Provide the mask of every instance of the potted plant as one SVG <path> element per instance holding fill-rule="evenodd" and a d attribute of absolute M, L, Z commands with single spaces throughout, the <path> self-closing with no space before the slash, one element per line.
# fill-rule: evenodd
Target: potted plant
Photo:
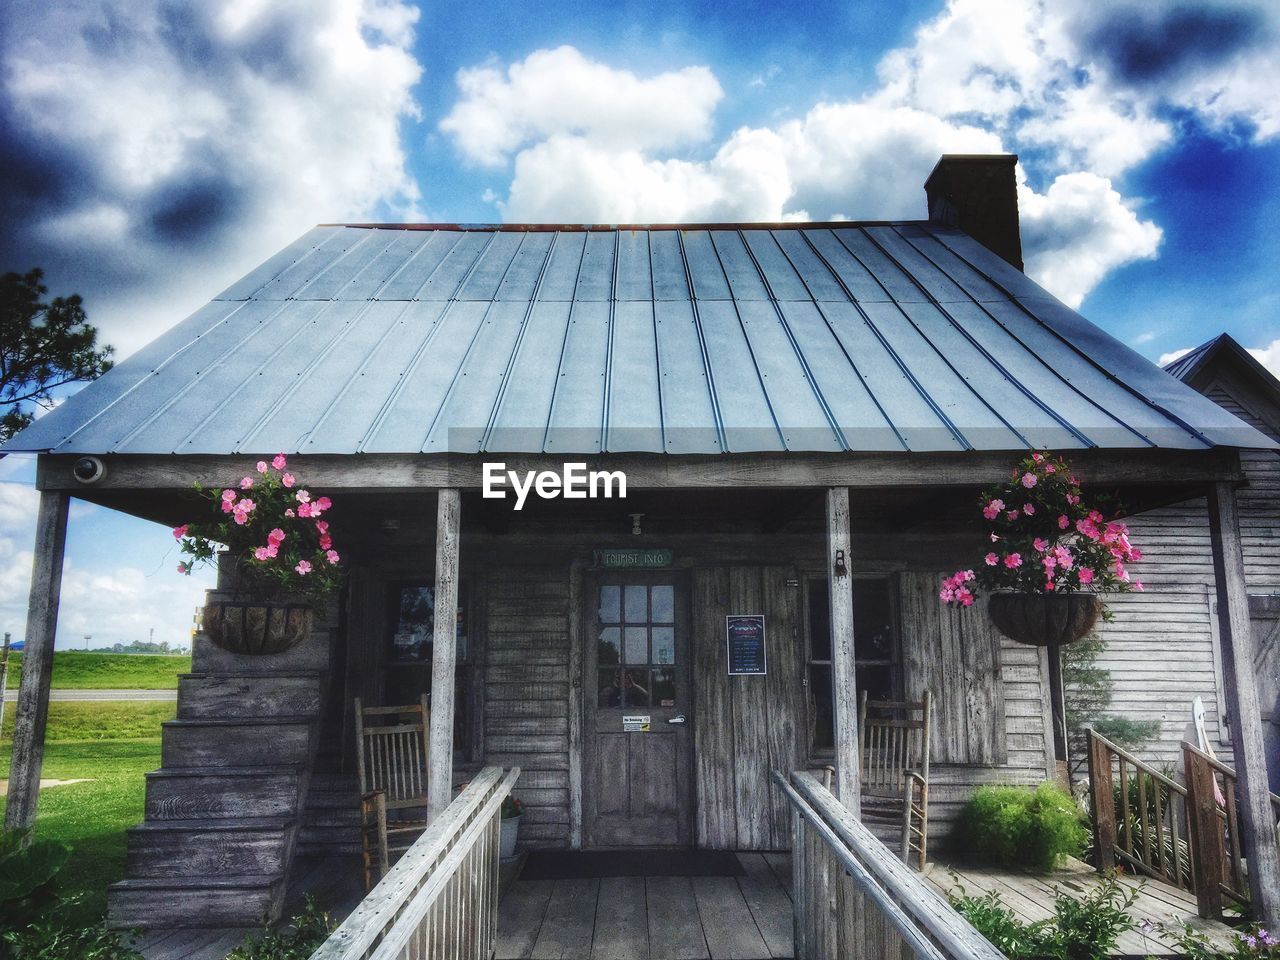
<path fill-rule="evenodd" d="M 213 643 L 232 652 L 251 655 L 281 653 L 308 637 L 315 611 L 323 607 L 341 583 L 342 573 L 325 515 L 332 506 L 328 497 L 315 497 L 288 471 L 286 457 L 281 453 L 270 462 L 258 461 L 254 472 L 244 475 L 236 488 L 209 490 L 197 486 L 196 493 L 205 505 L 204 515 L 172 530 L 188 560 L 178 564 L 178 572 L 189 575 L 196 563 L 216 563 L 220 555 L 235 565 L 231 598 L 210 601 L 203 609 L 202 630 Z"/>
<path fill-rule="evenodd" d="M 509 794 L 502 801 L 501 813 L 500 858 L 506 860 L 514 857 L 520 821 L 523 811 L 522 801 Z"/>
<path fill-rule="evenodd" d="M 987 610 L 993 623 L 1004 634 L 1021 643 L 1053 647 L 1074 642 L 1089 633 L 1099 617 L 1107 614 L 1101 595 L 1143 589 L 1141 582 L 1132 579 L 1127 565 L 1141 559 L 1141 552 L 1130 543 L 1127 527 L 1086 502 L 1078 481 L 1065 459 L 1036 451 L 1016 465 L 1009 481 L 982 493 L 979 505 L 988 532 L 989 550 L 974 568 L 957 571 L 942 582 L 939 597 L 945 603 L 971 607 L 981 589 L 992 593 Z"/>

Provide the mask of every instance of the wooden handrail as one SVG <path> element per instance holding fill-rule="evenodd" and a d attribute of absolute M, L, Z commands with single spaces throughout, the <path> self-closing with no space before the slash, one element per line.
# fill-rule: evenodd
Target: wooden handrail
<path fill-rule="evenodd" d="M 1187 741 L 1183 741 L 1184 752 L 1189 752 L 1204 760 L 1211 767 L 1234 780 L 1236 776 L 1236 770 L 1204 751 L 1200 750 L 1198 746 Z M 1280 813 L 1280 795 L 1273 793 L 1269 793 L 1271 803 Z"/>
<path fill-rule="evenodd" d="M 967 922 L 954 908 L 880 841 L 808 771 L 796 771 L 789 778 L 776 770 L 772 776 L 790 803 L 793 813 L 793 859 L 795 882 L 793 892 L 796 932 L 795 955 L 798 960 L 815 960 L 829 956 L 898 956 L 904 943 L 919 957 L 929 960 L 1005 960 L 1002 954 Z"/>
<path fill-rule="evenodd" d="M 505 772 L 497 766 L 485 768 L 437 818 L 329 938 L 312 955 L 310 960 L 389 960 L 393 957 L 428 957 L 436 946 L 448 947 L 449 955 L 464 960 L 485 960 L 492 955 L 496 931 L 498 836 L 502 803 L 519 776 L 519 767 Z M 447 932 L 434 923 L 434 908 L 446 898 L 455 912 Z"/>

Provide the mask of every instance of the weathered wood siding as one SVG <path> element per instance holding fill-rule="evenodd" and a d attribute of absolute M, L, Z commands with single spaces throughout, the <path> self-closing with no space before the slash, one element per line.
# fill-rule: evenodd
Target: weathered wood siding
<path fill-rule="evenodd" d="M 1201 498 L 1138 515 L 1128 520 L 1132 540 L 1144 553 L 1143 561 L 1132 568 L 1147 590 L 1111 599 L 1114 620 L 1099 627 L 1106 646 L 1098 664 L 1110 670 L 1115 686 L 1110 714 L 1160 722 L 1160 734 L 1136 750 L 1142 759 L 1181 768 L 1181 740 L 1194 738 L 1191 702 L 1200 695 L 1206 706 L 1206 727 L 1214 748 L 1226 762 L 1231 762 L 1230 739 L 1222 719 L 1224 693 L 1215 614 L 1216 599 L 1206 500 Z M 1247 580 L 1251 593 L 1270 594 L 1280 591 L 1280 457 L 1269 451 L 1241 451 L 1241 464 L 1248 484 L 1237 492 Z M 1280 432 L 1235 400 L 1220 382 L 1204 390 L 1211 399 L 1273 438 L 1280 439 Z"/>
<path fill-rule="evenodd" d="M 900 575 L 901 619 L 906 695 L 917 699 L 927 685 L 933 696 L 929 814 L 931 841 L 945 836 L 954 817 L 976 786 L 993 783 L 1035 785 L 1054 775 L 1045 652 L 1038 648 L 1018 644 L 1000 635 L 990 624 L 982 599 L 967 611 L 942 606 L 937 595 L 943 572 L 908 572 Z"/>
<path fill-rule="evenodd" d="M 525 805 L 519 836 L 526 846 L 569 846 L 569 660 L 569 569 L 567 563 L 562 566 L 544 565 L 496 568 L 489 572 L 485 591 L 486 629 L 484 660 L 484 763 L 521 767 L 521 776 L 513 791 Z"/>
<path fill-rule="evenodd" d="M 695 834 L 698 847 L 752 850 L 784 849 L 789 846 L 790 817 L 786 801 L 769 781 L 771 770 L 794 770 L 805 764 L 800 740 L 804 724 L 798 573 L 791 567 L 705 567 L 694 570 L 692 593 L 693 623 L 696 817 Z M 766 618 L 767 676 L 728 676 L 724 618 L 728 615 L 763 613 Z"/>

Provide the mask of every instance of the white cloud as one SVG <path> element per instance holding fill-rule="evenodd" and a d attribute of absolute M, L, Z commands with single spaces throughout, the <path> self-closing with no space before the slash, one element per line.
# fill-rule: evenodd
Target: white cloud
<path fill-rule="evenodd" d="M 53 7 L 15 0 L 0 41 L 0 104 L 22 161 L 50 181 L 37 195 L 17 195 L 14 221 L 24 225 L 8 242 L 24 262 L 35 257 L 47 267 L 67 264 L 105 337 L 127 354 L 260 260 L 320 221 L 414 213 L 420 188 L 407 171 L 399 124 L 418 111 L 410 93 L 422 70 L 410 51 L 418 9 L 399 0 L 245 0 L 231 4 L 175 3 L 162 0 L 82 0 Z"/>
<path fill-rule="evenodd" d="M 1183 357 L 1192 351 L 1195 347 L 1185 347 L 1161 354 L 1156 362 L 1158 366 L 1163 367 Z"/>
<path fill-rule="evenodd" d="M 710 134 L 712 112 L 724 93 L 708 67 L 696 66 L 643 78 L 589 59 L 572 46 L 537 51 L 503 71 L 494 64 L 461 70 L 456 78 L 462 97 L 439 127 L 453 136 L 466 158 L 491 166 L 503 162 L 515 150 L 526 143 L 577 135 L 598 144 L 625 149 L 663 149 L 703 140 Z"/>
<path fill-rule="evenodd" d="M 212 586 L 213 572 L 202 568 L 188 578 L 175 573 L 176 559 L 169 533 L 153 524 L 120 515 L 107 515 L 92 505 L 73 501 L 70 513 L 68 554 L 65 560 L 58 624 L 59 648 L 79 646 L 85 634 L 93 636 L 92 647 L 149 639 L 153 627 L 156 639 L 184 645 L 189 643 L 191 619 L 195 608 L 203 602 L 204 591 Z M 0 625 L 18 640 L 24 636 L 33 557 L 34 520 L 40 493 L 28 484 L 0 481 Z M 100 532 L 130 546 L 117 562 L 107 565 L 77 560 L 76 540 L 80 534 Z"/>
<path fill-rule="evenodd" d="M 1267 346 L 1260 348 L 1249 348 L 1249 353 L 1253 356 L 1276 377 L 1280 380 L 1280 338 L 1276 338 Z"/>

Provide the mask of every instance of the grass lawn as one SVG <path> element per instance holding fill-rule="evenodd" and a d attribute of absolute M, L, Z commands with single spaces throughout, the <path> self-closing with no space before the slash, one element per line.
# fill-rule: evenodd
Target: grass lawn
<path fill-rule="evenodd" d="M 174 703 L 131 702 L 87 703 L 51 702 L 42 776 L 53 779 L 91 778 L 91 782 L 48 788 L 40 792 L 36 835 L 68 843 L 73 855 L 60 877 L 64 892 L 85 894 L 85 919 L 100 917 L 105 911 L 106 886 L 124 876 L 125 830 L 143 819 L 145 789 L 144 774 L 160 766 L 160 723 L 173 715 Z M 6 710 L 3 737 L 0 741 L 0 776 L 7 776 L 11 750 L 12 704 Z M 0 811 L 5 799 L 0 795 Z"/>
<path fill-rule="evenodd" d="M 90 653 L 71 651 L 59 651 L 54 654 L 52 686 L 61 689 L 177 689 L 177 674 L 191 672 L 191 656 L 173 656 Z M 21 652 L 11 653 L 6 688 L 17 689 L 23 656 Z"/>

